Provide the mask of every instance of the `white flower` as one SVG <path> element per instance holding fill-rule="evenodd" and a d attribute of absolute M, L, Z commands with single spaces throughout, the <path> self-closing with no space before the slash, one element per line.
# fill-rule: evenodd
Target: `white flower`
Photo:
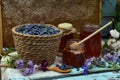
<path fill-rule="evenodd" d="M 110 45 L 114 48 L 113 49 L 117 50 L 118 46 L 117 47 L 117 43 L 114 43 Z"/>
<path fill-rule="evenodd" d="M 111 37 L 115 38 L 119 38 L 120 33 L 115 29 L 114 30 L 110 30 L 110 33 Z"/>
<path fill-rule="evenodd" d="M 118 41 L 112 44 L 111 45 L 115 50 L 120 49 L 120 41 Z"/>
<path fill-rule="evenodd" d="M 102 45 L 100 46 L 104 46 L 105 45 L 105 41 L 102 40 L 101 43 Z"/>
<path fill-rule="evenodd" d="M 120 41 L 115 42 L 117 43 L 118 48 L 120 48 Z"/>
<path fill-rule="evenodd" d="M 107 42 L 107 45 L 110 46 L 112 46 L 110 45 L 116 42 L 116 39 L 112 38 L 113 39 L 109 39 Z"/>

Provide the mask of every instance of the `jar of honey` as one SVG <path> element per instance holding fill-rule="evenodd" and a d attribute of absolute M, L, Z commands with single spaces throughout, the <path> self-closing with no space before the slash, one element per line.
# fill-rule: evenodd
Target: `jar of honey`
<path fill-rule="evenodd" d="M 99 57 L 101 52 L 101 32 L 98 33 L 86 41 L 84 42 L 86 50 L 85 56 L 87 57 L 85 58 L 95 57 Z M 98 28 L 99 30 L 99 25 L 91 24 L 85 24 L 87 25 L 83 25 L 80 29 L 80 38 L 81 40 L 88 36 L 92 33 L 96 31 Z"/>
<path fill-rule="evenodd" d="M 61 52 L 62 53 L 64 48 L 65 48 L 67 44 L 67 40 L 68 41 L 73 38 L 73 33 L 70 34 L 66 35 L 64 35 L 61 39 L 61 40 L 59 48 L 59 52 Z"/>
<path fill-rule="evenodd" d="M 76 68 L 80 67 L 84 65 L 85 58 L 84 53 L 85 55 L 85 49 L 84 44 L 81 44 L 78 49 L 73 50 L 68 47 L 72 44 L 72 43 L 77 42 L 80 40 L 78 39 L 72 39 L 68 41 L 67 44 L 66 48 L 64 48 L 63 53 L 63 63 L 67 65 L 72 66 Z"/>
<path fill-rule="evenodd" d="M 67 43 L 68 40 L 73 39 L 73 36 L 76 31 L 76 30 L 71 23 L 65 23 L 67 22 L 58 24 L 58 28 L 62 30 L 63 32 L 63 36 L 62 36 L 59 48 L 59 52 L 63 53 L 62 52 L 65 47 L 66 47 Z"/>

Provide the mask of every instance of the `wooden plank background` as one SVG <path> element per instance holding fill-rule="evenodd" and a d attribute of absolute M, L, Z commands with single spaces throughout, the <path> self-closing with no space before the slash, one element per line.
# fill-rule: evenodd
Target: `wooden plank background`
<path fill-rule="evenodd" d="M 6 47 L 14 47 L 12 35 L 11 29 L 15 26 L 22 24 L 29 23 L 41 23 L 39 22 L 49 23 L 57 26 L 59 23 L 64 22 L 68 22 L 72 23 L 75 28 L 79 31 L 80 27 L 85 23 L 90 23 L 99 24 L 100 22 L 100 2 L 102 0 L 3 0 L 2 3 L 2 28 L 0 24 L 0 27 L 3 33 L 0 33 L 0 35 L 3 35 L 3 46 Z M 77 38 L 78 36 L 79 35 L 74 35 L 74 38 Z M 0 39 L 0 45 L 2 41 Z M 1 45 L 0 47 L 2 47 Z"/>
<path fill-rule="evenodd" d="M 1 0 L 0 1 L 0 54 L 2 52 L 3 44 L 3 39 L 2 36 L 3 38 L 2 31 L 2 15 L 1 4 Z"/>

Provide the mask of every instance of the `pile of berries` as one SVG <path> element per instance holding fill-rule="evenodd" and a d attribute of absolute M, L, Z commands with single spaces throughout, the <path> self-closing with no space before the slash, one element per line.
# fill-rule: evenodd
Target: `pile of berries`
<path fill-rule="evenodd" d="M 62 70 L 72 69 L 75 67 L 71 66 L 65 64 L 59 65 L 57 63 L 56 67 L 60 67 L 58 68 Z"/>
<path fill-rule="evenodd" d="M 41 25 L 36 24 L 32 24 L 30 25 L 25 25 L 16 29 L 17 32 L 24 34 L 37 35 L 43 36 L 48 35 L 52 35 L 57 34 L 61 31 L 58 29 L 53 28 L 53 26 L 51 26 L 40 24 Z"/>

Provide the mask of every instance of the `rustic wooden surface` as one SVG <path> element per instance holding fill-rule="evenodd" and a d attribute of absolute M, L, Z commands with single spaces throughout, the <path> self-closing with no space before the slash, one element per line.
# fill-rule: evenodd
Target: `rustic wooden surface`
<path fill-rule="evenodd" d="M 93 23 L 98 24 L 99 22 L 100 15 L 99 12 L 100 12 L 99 7 L 99 1 L 101 0 L 3 0 L 2 3 L 2 10 L 3 30 L 3 41 L 4 47 L 11 47 L 15 46 L 13 44 L 12 34 L 11 31 L 12 27 L 13 27 L 20 24 L 29 23 L 41 23 L 39 22 L 49 23 L 57 26 L 59 23 L 64 22 L 69 22 L 73 24 L 75 28 L 79 31 L 80 27 L 81 26 L 85 23 Z M 75 35 L 74 35 L 75 38 L 79 36 Z"/>
<path fill-rule="evenodd" d="M 2 51 L 3 45 L 2 32 L 2 16 L 1 5 L 1 1 L 0 3 L 0 54 Z"/>

